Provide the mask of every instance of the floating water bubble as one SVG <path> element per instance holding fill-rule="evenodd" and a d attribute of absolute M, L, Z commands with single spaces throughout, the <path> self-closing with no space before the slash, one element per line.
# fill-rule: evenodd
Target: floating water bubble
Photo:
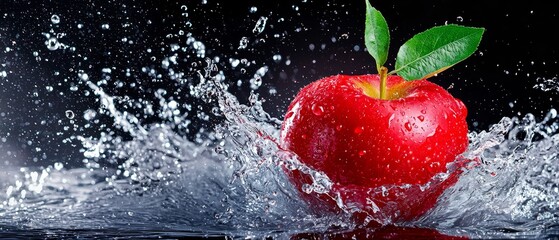
<path fill-rule="evenodd" d="M 250 80 L 250 85 L 251 89 L 255 90 L 259 88 L 262 84 L 262 77 L 258 76 L 256 76 Z"/>
<path fill-rule="evenodd" d="M 234 59 L 230 58 L 229 61 L 232 67 L 235 68 L 240 64 L 240 60 L 236 59 Z"/>
<path fill-rule="evenodd" d="M 96 117 L 97 113 L 95 110 L 91 109 L 86 109 L 88 110 L 84 111 L 83 118 L 88 121 L 90 121 L 94 119 Z"/>
<path fill-rule="evenodd" d="M 246 49 L 249 42 L 248 38 L 246 37 L 242 37 L 239 43 L 238 49 Z"/>
<path fill-rule="evenodd" d="M 53 24 L 59 24 L 60 22 L 60 17 L 57 15 L 55 14 L 51 16 L 51 19 L 50 19 Z"/>
<path fill-rule="evenodd" d="M 313 51 L 315 49 L 315 45 L 311 43 L 312 44 L 309 44 L 308 48 L 309 46 L 309 50 Z"/>
<path fill-rule="evenodd" d="M 249 12 L 252 13 L 256 13 L 258 9 L 256 6 L 252 6 L 251 8 L 250 6 Z"/>
<path fill-rule="evenodd" d="M 253 33 L 258 34 L 262 33 L 264 30 L 266 26 L 266 23 L 268 19 L 267 17 L 261 16 L 257 22 L 254 28 L 253 29 Z"/>
<path fill-rule="evenodd" d="M 54 166 L 53 164 L 55 170 L 59 171 L 63 169 L 64 165 L 62 163 L 58 162 L 56 162 L 55 164 L 54 162 Z"/>
<path fill-rule="evenodd" d="M 71 110 L 67 110 L 66 109 L 65 114 L 68 119 L 74 119 L 75 115 L 73 111 Z"/>
<path fill-rule="evenodd" d="M 49 50 L 54 51 L 59 49 L 60 45 L 57 38 L 52 37 L 45 41 L 45 44 Z"/>
<path fill-rule="evenodd" d="M 101 25 L 101 29 L 105 30 L 109 30 L 110 29 L 110 25 L 107 23 Z"/>
<path fill-rule="evenodd" d="M 82 72 L 78 73 L 78 77 L 82 80 L 84 81 L 88 81 L 89 79 L 89 75 L 86 73 L 80 73 Z"/>

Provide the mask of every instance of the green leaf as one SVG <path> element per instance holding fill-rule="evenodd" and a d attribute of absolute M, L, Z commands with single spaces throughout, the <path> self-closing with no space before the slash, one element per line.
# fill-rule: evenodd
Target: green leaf
<path fill-rule="evenodd" d="M 446 25 L 432 28 L 416 35 L 401 46 L 397 55 L 395 70 L 389 74 L 395 73 L 407 80 L 414 80 L 427 78 L 443 71 L 472 55 L 476 50 L 480 42 L 485 29 L 452 25 Z"/>
<path fill-rule="evenodd" d="M 380 70 L 380 67 L 386 62 L 388 53 L 390 39 L 388 27 L 387 23 L 381 12 L 372 7 L 368 0 L 365 0 L 366 4 L 366 11 L 365 34 L 364 38 L 365 40 L 365 45 L 369 53 L 372 55 L 376 62 L 377 70 Z"/>

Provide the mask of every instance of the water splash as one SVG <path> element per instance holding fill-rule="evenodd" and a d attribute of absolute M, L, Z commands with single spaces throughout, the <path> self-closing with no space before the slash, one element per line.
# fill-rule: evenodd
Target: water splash
<path fill-rule="evenodd" d="M 281 168 L 301 170 L 314 177 L 313 186 L 303 186 L 302 192 L 328 192 L 329 181 L 327 177 L 300 164 L 295 155 L 280 149 L 277 144 L 281 121 L 272 117 L 263 110 L 262 103 L 256 94 L 251 95 L 248 105 L 240 104 L 236 98 L 228 92 L 225 83 L 210 74 L 214 69 L 213 62 L 208 60 L 205 72 L 198 75 L 198 84 L 191 87 L 191 93 L 209 103 L 215 103 L 218 108 L 213 112 L 224 120 L 212 130 L 202 131 L 194 141 L 188 140 L 174 129 L 182 121 L 175 121 L 180 112 L 175 112 L 179 103 L 166 100 L 162 91 L 156 92 L 161 107 L 157 114 L 167 120 L 166 124 L 160 123 L 144 125 L 133 115 L 118 109 L 117 98 L 106 94 L 101 88 L 89 81 L 88 85 L 98 97 L 102 107 L 99 113 L 112 116 L 116 127 L 131 135 L 133 140 L 125 141 L 106 132 L 98 138 L 81 136 L 88 168 L 66 170 L 56 166 L 38 170 L 23 169 L 11 172 L 17 180 L 6 187 L 6 198 L 2 204 L 1 215 L 17 219 L 16 224 L 37 228 L 49 228 L 64 222 L 73 222 L 69 227 L 91 228 L 126 225 L 126 229 L 146 227 L 146 223 L 164 224 L 180 230 L 250 236 L 280 236 L 312 231 L 326 231 L 332 226 L 348 229 L 354 228 L 349 215 L 318 215 L 301 199 Z M 444 194 L 436 208 L 418 221 L 398 224 L 435 228 L 450 234 L 468 234 L 474 237 L 503 237 L 512 234 L 541 234 L 544 227 L 556 224 L 559 198 L 558 166 L 559 122 L 556 110 L 552 109 L 540 123 L 531 113 L 522 118 L 504 118 L 485 132 L 470 132 L 471 145 L 464 157 L 480 160 L 480 165 L 467 171 L 456 185 Z M 99 163 L 103 160 L 116 165 L 113 169 Z M 339 203 L 349 213 L 357 211 Z M 58 211 L 50 211 L 54 206 Z"/>
<path fill-rule="evenodd" d="M 503 236 L 507 233 L 522 235 L 536 235 L 557 224 L 559 217 L 559 161 L 559 122 L 556 109 L 551 109 L 541 122 L 536 121 L 535 115 L 528 114 L 521 118 L 504 118 L 497 124 L 493 125 L 488 132 L 470 133 L 471 146 L 465 156 L 480 158 L 481 166 L 472 169 L 463 176 L 456 185 L 443 195 L 437 207 L 419 221 L 418 224 L 453 231 L 457 229 L 477 234 L 478 237 Z"/>
<path fill-rule="evenodd" d="M 224 116 L 224 121 L 216 127 L 214 131 L 199 135 L 195 141 L 190 141 L 173 130 L 173 114 L 168 114 L 168 110 L 176 109 L 176 103 L 169 103 L 163 98 L 161 92 L 155 93 L 161 98 L 160 105 L 171 108 L 162 107 L 158 115 L 172 121 L 168 124 L 141 125 L 139 120 L 127 112 L 116 109 L 117 98 L 106 94 L 101 88 L 88 80 L 87 84 L 99 98 L 101 105 L 99 113 L 111 116 L 117 128 L 131 135 L 134 139 L 125 141 L 106 132 L 102 132 L 99 138 L 78 136 L 84 147 L 87 168 L 68 170 L 49 167 L 39 172 L 26 169 L 14 173 L 16 179 L 21 175 L 25 176 L 26 182 L 17 182 L 8 188 L 10 199 L 5 202 L 3 215 L 20 217 L 23 225 L 44 228 L 55 227 L 51 222 L 34 215 L 48 210 L 52 204 L 37 204 L 32 200 L 55 197 L 59 200 L 53 203 L 62 209 L 45 217 L 56 216 L 55 225 L 59 226 L 60 222 L 75 222 L 68 227 L 92 228 L 114 226 L 126 221 L 126 228 L 143 227 L 147 221 L 173 225 L 182 230 L 203 232 L 214 231 L 223 234 L 264 236 L 283 228 L 284 233 L 306 231 L 336 225 L 351 227 L 348 219 L 333 215 L 316 216 L 298 196 L 297 190 L 292 187 L 279 165 L 293 164 L 296 160 L 292 154 L 280 150 L 276 143 L 280 121 L 271 117 L 262 109 L 261 102 L 255 94 L 251 96 L 249 106 L 240 104 L 235 97 L 226 91 L 224 84 L 208 74 L 213 68 L 208 60 L 207 72 L 199 75 L 199 84 L 191 88 L 193 94 L 207 102 L 217 101 L 219 107 L 218 114 Z M 102 161 L 118 165 L 111 170 Z M 90 220 L 102 216 L 104 223 Z M 37 194 L 32 198 L 25 195 L 28 191 Z M 69 205 L 59 206 L 62 200 Z M 25 215 L 32 212 L 33 216 Z"/>

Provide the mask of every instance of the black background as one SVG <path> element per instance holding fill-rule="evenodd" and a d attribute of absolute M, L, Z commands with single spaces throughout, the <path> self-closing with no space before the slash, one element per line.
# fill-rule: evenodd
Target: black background
<path fill-rule="evenodd" d="M 247 83 L 257 69 L 265 65 L 269 68 L 262 85 L 256 92 L 265 100 L 264 107 L 272 116 L 281 118 L 290 101 L 301 87 L 315 80 L 334 74 L 361 74 L 376 73 L 373 58 L 364 50 L 363 38 L 365 1 L 320 1 L 316 0 L 266 1 L 249 0 L 126 1 L 0 1 L 0 72 L 6 71 L 7 77 L 0 77 L 0 158 L 6 165 L 44 165 L 58 161 L 78 167 L 82 158 L 77 141 L 63 141 L 75 135 L 95 135 L 95 129 L 74 130 L 65 113 L 69 109 L 76 113 L 75 125 L 84 125 L 81 117 L 86 109 L 96 109 L 99 105 L 92 96 L 84 96 L 85 87 L 78 85 L 77 74 L 80 70 L 88 73 L 91 79 L 103 79 L 102 68 L 111 67 L 113 71 L 109 82 L 135 82 L 143 87 L 141 92 L 136 88 L 107 88 L 110 94 L 134 97 L 150 97 L 157 88 L 174 89 L 175 85 L 165 81 L 150 81 L 150 77 L 141 71 L 142 67 L 158 68 L 163 57 L 169 54 L 168 44 L 175 42 L 184 45 L 184 36 L 169 38 L 165 36 L 184 30 L 206 45 L 206 57 L 220 56 L 219 66 L 231 86 L 229 90 L 237 96 L 241 102 L 246 102 L 251 90 Z M 472 130 L 484 130 L 504 117 L 532 113 L 541 119 L 551 107 L 557 107 L 557 91 L 544 92 L 533 87 L 544 79 L 552 79 L 558 76 L 558 51 L 559 9 L 547 2 L 438 1 L 373 1 L 372 5 L 381 11 L 387 20 L 391 31 L 391 43 L 388 65 L 391 69 L 399 46 L 415 34 L 434 26 L 452 23 L 487 28 L 478 51 L 471 57 L 430 80 L 448 89 L 454 96 L 463 100 L 469 110 L 468 121 Z M 74 52 L 67 50 L 49 51 L 45 45 L 45 33 L 52 29 L 58 33 L 66 33 L 59 41 L 76 48 Z M 228 58 L 245 59 L 254 62 L 250 66 L 233 68 L 228 62 Z M 256 22 L 263 16 L 268 18 L 265 30 L 261 34 L 252 33 Z M 238 49 L 241 37 L 246 37 L 250 40 L 247 49 Z M 183 68 L 191 67 L 192 62 L 203 64 L 203 59 L 190 58 Z M 56 13 L 61 19 L 59 24 L 52 25 L 51 18 Z M 188 18 L 183 17 L 182 4 L 187 6 Z M 180 91 L 176 97 L 179 101 L 194 101 L 180 96 Z M 283 59 L 277 63 L 272 57 L 278 53 Z M 51 92 L 45 91 L 45 86 L 53 86 L 55 90 Z M 131 69 L 131 76 L 125 76 L 125 69 Z M 109 24 L 110 29 L 102 30 L 102 24 Z M 78 91 L 68 90 L 73 86 L 80 86 Z M 238 79 L 244 83 L 239 87 L 235 86 Z M 186 18 L 192 23 L 191 27 L 185 25 Z M 123 38 L 133 40 L 133 44 L 126 43 Z"/>

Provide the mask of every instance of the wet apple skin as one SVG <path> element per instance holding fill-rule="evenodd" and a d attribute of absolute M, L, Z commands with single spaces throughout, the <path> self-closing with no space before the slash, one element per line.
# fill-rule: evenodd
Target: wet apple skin
<path fill-rule="evenodd" d="M 468 147 L 467 109 L 461 101 L 455 98 L 443 88 L 427 80 L 406 81 L 398 76 L 388 76 L 387 83 L 388 100 L 382 100 L 378 98 L 379 75 L 337 75 L 318 80 L 304 87 L 297 95 L 290 105 L 281 128 L 280 139 L 281 147 L 297 154 L 301 162 L 314 169 L 324 172 L 334 184 L 333 194 L 341 194 L 346 202 L 351 201 L 370 209 L 367 198 L 371 198 L 370 189 L 386 186 L 409 184 L 414 185 L 425 185 L 437 174 L 447 172 L 447 164 L 455 161 L 458 155 L 464 152 Z M 419 192 L 410 190 L 401 192 L 395 189 L 392 197 L 377 197 L 377 202 L 395 201 L 405 209 L 412 209 L 407 218 L 413 218 L 422 214 L 434 205 L 438 196 L 458 179 L 459 171 L 454 171 L 447 180 L 424 192 Z M 309 183 L 310 179 L 294 171 L 291 175 L 297 185 Z M 404 199 L 414 197 L 416 204 Z"/>

